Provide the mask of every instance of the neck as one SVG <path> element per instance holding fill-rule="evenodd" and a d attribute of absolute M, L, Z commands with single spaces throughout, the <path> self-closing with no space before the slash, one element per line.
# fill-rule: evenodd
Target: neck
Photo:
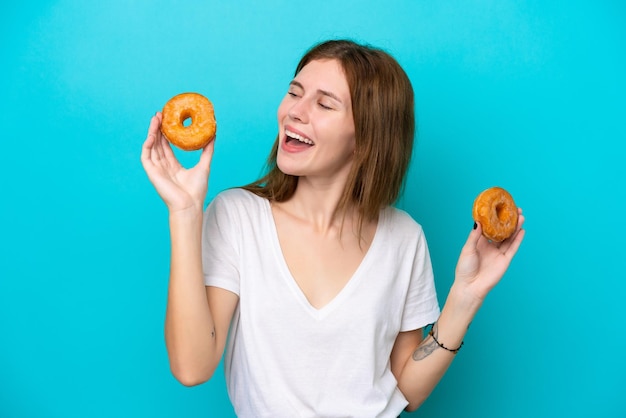
<path fill-rule="evenodd" d="M 287 201 L 280 204 L 283 210 L 290 212 L 293 215 L 308 223 L 316 230 L 324 234 L 335 233 L 340 233 L 343 227 L 352 229 L 355 218 L 354 213 L 354 209 L 350 207 L 340 210 L 339 205 L 344 189 L 344 183 L 340 182 L 330 182 L 312 181 L 305 177 L 300 177 L 297 188 L 293 196 Z"/>

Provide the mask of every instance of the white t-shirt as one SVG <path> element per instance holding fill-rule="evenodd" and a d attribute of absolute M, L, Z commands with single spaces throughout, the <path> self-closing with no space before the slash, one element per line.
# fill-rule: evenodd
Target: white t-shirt
<path fill-rule="evenodd" d="M 434 322 L 440 314 L 427 244 L 421 227 L 405 212 L 390 207 L 381 211 L 375 236 L 362 262 L 350 280 L 335 298 L 321 309 L 313 308 L 291 275 L 282 254 L 269 202 L 243 189 L 233 189 L 220 193 L 205 211 L 203 230 L 203 266 L 206 285 L 224 288 L 239 295 L 239 303 L 232 320 L 224 363 L 229 396 L 238 417 L 397 417 L 407 404 L 390 369 L 390 354 L 398 332 L 418 329 Z"/>

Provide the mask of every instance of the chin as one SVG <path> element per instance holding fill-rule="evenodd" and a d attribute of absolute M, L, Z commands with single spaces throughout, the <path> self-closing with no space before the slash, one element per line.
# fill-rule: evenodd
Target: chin
<path fill-rule="evenodd" d="M 276 165 L 279 170 L 283 173 L 287 175 L 296 176 L 301 176 L 302 174 L 301 170 L 298 169 L 298 167 L 295 167 L 295 164 L 289 164 L 291 163 L 285 161 L 281 158 L 279 153 L 276 160 Z"/>
<path fill-rule="evenodd" d="M 295 170 L 291 170 L 287 168 L 282 168 L 282 167 L 277 165 L 278 168 L 283 174 L 296 177 L 299 177 L 303 175 L 300 171 L 293 169 Z"/>

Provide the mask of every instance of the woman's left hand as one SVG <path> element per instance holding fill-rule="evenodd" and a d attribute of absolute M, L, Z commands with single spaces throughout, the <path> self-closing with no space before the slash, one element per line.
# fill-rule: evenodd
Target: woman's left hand
<path fill-rule="evenodd" d="M 491 289 L 499 282 L 508 268 L 524 237 L 525 232 L 523 228 L 524 220 L 521 209 L 518 209 L 519 217 L 517 229 L 511 237 L 499 243 L 490 242 L 482 234 L 482 228 L 480 224 L 471 232 L 462 250 L 456 267 L 455 284 L 461 286 L 481 303 Z"/>

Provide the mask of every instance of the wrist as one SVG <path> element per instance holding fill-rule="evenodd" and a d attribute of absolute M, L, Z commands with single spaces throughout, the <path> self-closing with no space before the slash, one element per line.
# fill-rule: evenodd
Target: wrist
<path fill-rule="evenodd" d="M 203 210 L 201 206 L 197 205 L 193 205 L 185 208 L 179 209 L 169 209 L 169 215 L 170 223 L 179 223 L 194 222 L 198 220 L 202 220 L 203 214 Z"/>
<path fill-rule="evenodd" d="M 477 297 L 464 285 L 455 283 L 450 289 L 443 310 L 445 312 L 445 316 L 451 319 L 462 328 L 466 329 L 472 321 L 480 308 L 482 306 L 483 300 Z"/>
<path fill-rule="evenodd" d="M 200 208 L 191 207 L 183 210 L 169 211 L 169 218 L 170 234 L 172 240 L 188 240 L 195 241 L 199 239 L 201 233 L 203 218 L 203 212 Z"/>
<path fill-rule="evenodd" d="M 482 305 L 483 299 L 476 296 L 465 284 L 461 283 L 455 282 L 450 289 L 446 301 L 439 318 L 429 331 L 429 335 L 437 346 L 453 354 L 457 354 L 463 345 L 463 340 L 466 333 L 477 312 Z"/>

